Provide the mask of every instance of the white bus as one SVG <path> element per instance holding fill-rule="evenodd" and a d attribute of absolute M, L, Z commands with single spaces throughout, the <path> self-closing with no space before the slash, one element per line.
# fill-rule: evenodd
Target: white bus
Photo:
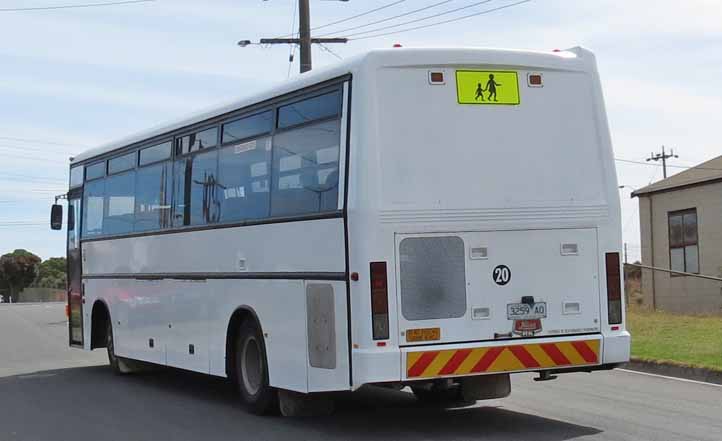
<path fill-rule="evenodd" d="M 552 52 L 475 49 L 394 49 L 373 51 L 331 67 L 308 73 L 271 90 L 83 153 L 71 161 L 68 227 L 70 345 L 90 350 L 106 346 L 113 369 L 127 372 L 136 360 L 224 377 L 235 381 L 248 408 L 258 414 L 278 409 L 278 403 L 311 401 L 323 392 L 354 390 L 365 384 L 406 385 L 421 398 L 434 400 L 450 396 L 476 399 L 504 397 L 510 393 L 509 373 L 538 372 L 541 381 L 560 373 L 609 369 L 629 359 L 630 335 L 625 329 L 620 261 L 621 233 L 617 180 L 601 87 L 593 54 L 581 48 Z"/>

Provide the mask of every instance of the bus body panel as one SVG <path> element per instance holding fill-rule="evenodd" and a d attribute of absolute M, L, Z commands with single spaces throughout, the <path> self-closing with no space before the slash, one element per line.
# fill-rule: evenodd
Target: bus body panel
<path fill-rule="evenodd" d="M 271 385 L 300 392 L 310 392 L 349 389 L 346 282 L 342 280 L 345 266 L 343 218 L 323 220 L 199 231 L 186 233 L 84 242 L 82 250 L 86 261 L 85 298 L 89 306 L 101 300 L 108 305 L 113 322 L 116 353 L 120 356 L 220 376 L 226 376 L 226 339 L 230 319 L 238 308 L 247 308 L 255 314 L 265 335 Z M 316 317 L 307 310 L 308 286 L 329 286 L 332 297 L 334 333 L 332 365 L 320 368 L 309 363 L 308 321 L 327 317 Z M 90 333 L 92 308 L 85 308 L 86 337 Z M 238 269 L 239 260 L 244 260 L 245 272 Z M 91 339 L 85 338 L 87 350 Z"/>
<path fill-rule="evenodd" d="M 366 382 L 397 381 L 405 379 L 404 352 L 436 349 L 428 344 L 443 344 L 453 348 L 494 344 L 495 338 L 512 338 L 514 343 L 576 335 L 602 336 L 598 354 L 600 364 L 618 363 L 629 359 L 629 335 L 622 325 L 610 326 L 607 317 L 605 253 L 621 250 L 621 224 L 615 167 L 595 58 L 589 51 L 577 48 L 556 59 L 519 55 L 509 52 L 479 54 L 478 58 L 451 52 L 444 58 L 431 55 L 414 60 L 412 49 L 392 61 L 377 54 L 354 79 L 354 87 L 376 92 L 355 98 L 352 116 L 349 204 L 350 271 L 359 271 L 359 281 L 351 284 L 354 388 Z M 402 239 L 417 237 L 463 237 L 467 288 L 465 309 L 459 318 L 407 320 L 404 316 L 399 269 L 405 256 L 399 251 Z M 464 105 L 457 103 L 456 70 L 518 72 L 520 105 Z M 388 262 L 389 338 L 379 342 L 372 338 L 369 262 Z M 531 295 L 535 301 L 546 301 L 550 311 L 535 336 L 512 334 L 515 321 L 507 319 L 506 305 Z M 440 339 L 426 342 L 406 342 L 406 330 L 440 328 Z M 512 282 L 504 288 L 493 283 L 492 270 L 500 263 L 512 267 Z M 474 305 L 484 307 L 485 289 L 490 296 L 492 320 L 471 320 Z M 489 259 L 471 260 L 471 248 L 489 245 Z M 544 88 L 527 87 L 527 77 L 531 73 L 542 74 Z M 444 72 L 445 85 L 431 85 L 430 72 Z M 576 255 L 562 255 L 563 244 L 576 244 Z M 570 314 L 579 306 L 580 314 Z"/>

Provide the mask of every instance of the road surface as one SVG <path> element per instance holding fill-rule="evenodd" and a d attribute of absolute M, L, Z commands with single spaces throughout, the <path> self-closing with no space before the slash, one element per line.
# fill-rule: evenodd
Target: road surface
<path fill-rule="evenodd" d="M 556 381 L 536 383 L 529 374 L 513 376 L 513 390 L 510 398 L 481 402 L 471 407 L 447 409 L 420 405 L 410 393 L 373 388 L 340 397 L 336 414 L 330 417 L 297 419 L 276 417 L 257 417 L 245 413 L 238 404 L 235 393 L 225 380 L 169 369 L 151 373 L 120 377 L 113 375 L 105 365 L 105 354 L 101 350 L 92 353 L 68 349 L 63 305 L 0 305 L 0 441 L 113 441 L 314 440 L 490 440 L 523 441 L 601 440 L 722 441 L 722 387 L 675 380 L 622 371 L 562 375 Z"/>

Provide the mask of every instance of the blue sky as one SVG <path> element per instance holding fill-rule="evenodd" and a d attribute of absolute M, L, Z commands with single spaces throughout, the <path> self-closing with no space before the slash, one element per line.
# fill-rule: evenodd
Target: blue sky
<path fill-rule="evenodd" d="M 42 11 L 0 12 L 0 150 L 0 253 L 23 247 L 45 257 L 64 255 L 64 233 L 48 231 L 47 220 L 52 197 L 67 186 L 67 158 L 80 151 L 236 97 L 250 94 L 288 78 L 288 46 L 237 48 L 236 40 L 285 35 L 291 31 L 293 0 L 161 0 L 130 5 Z M 406 46 L 488 46 L 546 50 L 583 45 L 595 51 L 601 72 L 616 157 L 641 161 L 665 144 L 681 156 L 670 164 L 693 165 L 720 154 L 719 113 L 722 108 L 722 25 L 722 2 L 715 0 L 596 0 L 535 0 L 501 11 L 434 28 L 332 46 L 342 58 L 377 47 L 389 47 L 398 42 Z M 320 25 L 388 4 L 392 0 L 352 0 L 345 2 L 311 0 L 313 26 Z M 385 10 L 322 31 L 334 32 L 434 4 L 440 0 L 407 0 Z M 628 190 L 622 190 L 624 235 L 633 258 L 639 255 L 637 201 L 628 199 Z M 619 183 L 639 187 L 663 176 L 660 167 L 618 163 Z M 451 0 L 432 9 L 375 26 L 381 27 L 476 3 L 478 0 Z M 80 3 L 84 0 L 1 0 L 0 8 L 48 6 Z M 437 19 L 451 18 L 515 2 L 511 0 L 496 0 Z M 315 66 L 337 63 L 337 58 L 321 48 L 314 48 Z"/>

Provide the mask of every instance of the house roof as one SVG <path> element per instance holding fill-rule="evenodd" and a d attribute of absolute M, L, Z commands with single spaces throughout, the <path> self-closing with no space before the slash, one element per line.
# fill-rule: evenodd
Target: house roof
<path fill-rule="evenodd" d="M 632 193 L 632 197 L 635 197 L 658 192 L 671 190 L 692 185 L 698 185 L 712 181 L 722 180 L 722 155 L 696 166 L 637 190 Z"/>

